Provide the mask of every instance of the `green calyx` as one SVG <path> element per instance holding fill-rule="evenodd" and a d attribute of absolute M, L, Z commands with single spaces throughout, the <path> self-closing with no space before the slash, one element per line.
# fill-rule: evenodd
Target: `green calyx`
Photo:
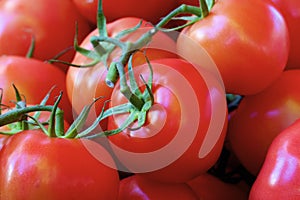
<path fill-rule="evenodd" d="M 112 107 L 104 111 L 99 117 L 99 121 L 113 115 L 115 115 L 127 113 L 128 115 L 127 119 L 123 123 L 119 128 L 113 130 L 109 130 L 105 131 L 95 134 L 91 135 L 83 134 L 79 134 L 78 137 L 94 138 L 101 136 L 108 136 L 116 134 L 128 128 L 133 131 L 138 129 L 142 127 L 146 122 L 147 114 L 154 102 L 154 99 L 152 91 L 153 71 L 150 63 L 146 56 L 146 58 L 150 73 L 147 83 L 144 79 L 140 74 L 140 77 L 146 89 L 142 92 L 136 81 L 135 76 L 133 69 L 132 62 L 132 55 L 129 59 L 128 67 L 129 81 L 129 87 L 127 84 L 125 77 L 121 76 L 120 79 L 120 92 L 127 98 L 128 102 L 124 104 Z M 136 122 L 137 120 L 137 126 L 129 128 L 129 126 Z M 121 66 L 118 70 L 122 70 Z"/>

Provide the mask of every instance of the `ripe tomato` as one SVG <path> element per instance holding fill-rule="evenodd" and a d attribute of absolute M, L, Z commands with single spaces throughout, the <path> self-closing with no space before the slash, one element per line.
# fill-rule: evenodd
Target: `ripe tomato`
<path fill-rule="evenodd" d="M 197 198 L 195 194 L 187 184 L 183 183 L 164 183 L 146 179 L 138 175 L 134 175 L 123 179 L 120 182 L 120 186 L 118 200 L 146 200 L 150 199 L 161 200 L 171 199 L 190 200 L 196 200 Z"/>
<path fill-rule="evenodd" d="M 86 21 L 79 13 L 70 0 L 63 1 L 59 0 L 47 0 L 41 1 L 29 0 L 25 1 L 21 0 L 2 0 L 0 4 L 0 16 L 1 20 L 0 27 L 0 55 L 6 54 L 9 55 L 16 55 L 25 56 L 31 44 L 32 36 L 35 40 L 35 48 L 33 57 L 44 61 L 52 58 L 63 50 L 73 45 L 73 42 L 75 34 L 75 22 L 78 22 L 79 30 L 78 39 L 81 41 L 86 35 L 90 31 L 90 27 Z M 74 55 L 74 51 L 61 58 L 63 60 L 70 61 Z"/>
<path fill-rule="evenodd" d="M 94 121 L 101 111 L 105 101 L 109 99 L 113 89 L 107 86 L 105 82 L 107 71 L 107 67 L 101 62 L 92 67 L 86 68 L 80 68 L 72 67 L 68 70 L 66 79 L 67 81 L 67 88 L 68 96 L 72 104 L 74 111 L 78 114 L 86 104 L 90 104 L 93 99 L 102 96 L 103 98 L 97 101 L 93 108 L 95 112 L 91 112 L 87 121 L 88 124 Z M 153 38 L 149 45 L 144 49 L 149 60 L 167 57 L 178 57 L 175 53 L 175 42 L 173 39 L 161 32 L 158 32 Z M 108 24 L 107 27 L 108 35 L 111 37 L 115 37 L 117 33 L 126 29 L 133 28 L 139 23 L 141 19 L 129 17 L 127 18 L 122 18 Z M 123 42 L 135 41 L 144 33 L 150 30 L 153 27 L 143 20 L 142 26 L 135 32 L 129 35 L 122 37 Z M 72 64 L 85 65 L 91 62 L 92 60 L 77 52 L 72 62 Z M 83 41 L 80 46 L 89 50 L 93 49 L 90 38 L 98 34 L 98 30 L 94 29 Z M 133 60 L 133 66 L 141 64 L 146 62 L 144 54 L 140 52 L 135 54 Z M 118 47 L 111 55 L 108 62 L 110 63 L 112 59 L 117 59 L 120 54 L 120 50 Z M 101 123 L 102 130 L 106 128 L 106 122 L 104 119 Z"/>
<path fill-rule="evenodd" d="M 248 194 L 244 191 L 234 184 L 226 183 L 222 181 L 216 177 L 207 173 L 205 173 L 187 182 L 188 184 L 193 190 L 196 194 L 198 198 L 198 199 L 213 200 L 225 199 L 238 200 L 247 200 L 248 198 Z"/>
<path fill-rule="evenodd" d="M 11 107 L 15 106 L 11 101 L 15 100 L 15 92 L 11 84 L 15 84 L 21 94 L 25 96 L 25 100 L 27 104 L 39 104 L 52 87 L 56 85 L 55 91 L 63 91 L 63 95 L 59 107 L 63 110 L 67 120 L 70 124 L 73 120 L 72 111 L 71 105 L 67 96 L 66 91 L 66 74 L 55 66 L 41 61 L 36 59 L 31 58 L 31 59 L 19 56 L 0 56 L 0 63 L 1 67 L 0 74 L 0 86 L 3 90 L 3 95 L 2 104 L 7 105 Z M 53 95 L 46 104 L 52 105 L 56 99 Z"/>
<path fill-rule="evenodd" d="M 91 148 L 99 154 L 105 160 L 112 165 L 114 161 L 103 147 L 89 140 L 77 139 L 51 138 L 40 130 L 28 130 L 11 136 L 9 142 L 5 144 L 0 154 L 0 163 L 1 167 L 0 176 L 0 199 L 55 199 L 108 199 L 110 200 L 117 199 L 119 184 L 119 178 L 116 170 L 105 165 L 91 155 L 87 148 Z"/>
<path fill-rule="evenodd" d="M 113 150 L 120 161 L 130 171 L 142 175 L 149 178 L 165 182 L 183 182 L 193 178 L 198 175 L 207 171 L 217 160 L 223 145 L 227 122 L 227 112 L 225 98 L 223 89 L 211 74 L 207 74 L 184 60 L 173 58 L 156 60 L 151 61 L 153 72 L 153 90 L 154 102 L 151 108 L 147 113 L 146 122 L 143 126 L 136 130 L 126 129 L 119 133 L 108 137 Z M 123 114 L 117 114 L 110 117 L 108 123 L 108 130 L 113 130 L 120 127 L 128 117 L 128 113 Z M 126 102 L 125 98 L 120 92 L 119 84 L 117 85 L 113 92 L 111 99 L 111 106 L 119 105 Z M 146 81 L 149 76 L 149 70 L 147 64 L 136 66 L 134 70 L 137 76 L 141 74 Z M 139 86 L 144 87 L 143 81 L 136 77 Z M 134 122 L 133 127 L 139 126 Z M 209 83 L 212 80 L 213 84 Z"/>
<path fill-rule="evenodd" d="M 209 14 L 209 15 L 194 24 L 183 29 L 179 35 L 177 42 L 178 53 L 191 62 L 199 63 L 197 49 L 204 48 L 215 62 L 224 81 L 226 92 L 244 95 L 254 94 L 259 92 L 266 88 L 279 77 L 286 65 L 289 51 L 289 40 L 288 29 L 282 16 L 272 4 L 259 0 L 250 1 L 246 0 L 234 1 L 236 0 L 228 0 L 224 1 L 216 1 Z"/>
<path fill-rule="evenodd" d="M 290 126 L 285 129 L 273 140 L 271 145 L 266 156 L 266 158 L 257 178 L 252 187 L 250 193 L 249 200 L 255 200 L 262 199 L 266 200 L 295 199 L 299 199 L 300 195 L 299 187 L 300 179 L 300 153 L 299 149 L 300 141 L 299 135 L 300 131 L 300 121 L 299 119 Z"/>
<path fill-rule="evenodd" d="M 262 92 L 258 94 L 244 97 L 240 103 L 234 114 L 229 121 L 228 130 L 228 141 L 233 151 L 241 162 L 253 175 L 257 175 L 262 165 L 269 146 L 275 137 L 284 129 L 293 123 L 297 119 L 300 117 L 300 94 L 297 85 L 300 80 L 300 70 L 286 70 L 276 82 Z"/>
<path fill-rule="evenodd" d="M 299 49 L 300 44 L 300 40 L 299 36 L 300 32 L 300 1 L 296 0 L 269 0 L 274 3 L 274 4 L 282 14 L 284 17 L 288 27 L 290 39 L 290 49 L 288 61 L 287 65 L 287 69 L 298 68 L 300 68 L 300 47 Z"/>
<path fill-rule="evenodd" d="M 177 5 L 175 0 L 167 0 L 163 1 L 157 0 L 144 1 L 136 0 L 127 0 L 123 1 L 119 0 L 102 0 L 103 10 L 108 22 L 109 22 L 125 17 L 138 17 L 143 19 L 152 23 L 156 23 L 163 17 L 168 14 L 171 10 L 176 8 Z M 96 24 L 96 20 L 98 1 L 96 0 L 72 0 L 77 7 L 80 13 L 88 19 L 92 23 Z"/>

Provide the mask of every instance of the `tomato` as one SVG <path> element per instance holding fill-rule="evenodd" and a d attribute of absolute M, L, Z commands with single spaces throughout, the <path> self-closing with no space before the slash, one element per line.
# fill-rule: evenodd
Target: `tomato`
<path fill-rule="evenodd" d="M 19 0 L 3 0 L 0 4 L 0 16 L 1 20 L 0 29 L 0 55 L 4 54 L 25 56 L 31 44 L 32 36 L 35 40 L 35 48 L 33 57 L 44 61 L 52 58 L 62 51 L 72 46 L 75 34 L 75 22 L 78 22 L 79 29 L 78 34 L 78 39 L 81 41 L 86 35 L 90 31 L 90 27 L 87 22 L 78 12 L 70 0 L 63 1 L 59 0 L 49 0 L 39 1 L 31 0 L 27 1 Z M 74 51 L 69 51 L 72 53 L 67 53 L 66 56 L 61 57 L 61 60 L 70 61 L 74 55 Z M 62 70 L 66 70 L 65 66 Z"/>
<path fill-rule="evenodd" d="M 192 200 L 196 200 L 197 198 L 194 193 L 188 185 L 184 183 L 164 183 L 146 179 L 138 175 L 134 175 L 123 179 L 120 182 L 120 187 L 118 200 L 146 200 L 151 199 L 160 200 L 171 199 Z"/>
<path fill-rule="evenodd" d="M 0 63 L 1 67 L 0 74 L 0 86 L 3 90 L 3 95 L 2 104 L 12 107 L 16 106 L 10 101 L 15 100 L 15 92 L 11 84 L 15 84 L 21 94 L 25 96 L 25 100 L 27 104 L 39 104 L 53 86 L 56 87 L 52 93 L 57 92 L 55 96 L 51 95 L 47 104 L 51 105 L 55 102 L 56 98 L 55 97 L 60 93 L 57 91 L 62 91 L 63 95 L 59 105 L 59 107 L 63 110 L 67 120 L 70 124 L 73 120 L 72 111 L 71 105 L 67 96 L 66 87 L 66 74 L 55 66 L 41 61 L 36 59 L 23 57 L 19 56 L 4 56 L 0 56 Z"/>
<path fill-rule="evenodd" d="M 189 181 L 188 184 L 193 190 L 197 195 L 198 199 L 213 200 L 225 199 L 238 200 L 248 199 L 248 194 L 242 190 L 236 185 L 234 184 L 226 183 L 214 176 L 207 173 L 205 173 Z"/>
<path fill-rule="evenodd" d="M 284 17 L 288 27 L 290 39 L 290 49 L 288 61 L 287 66 L 286 68 L 289 69 L 300 68 L 300 57 L 299 59 L 300 50 L 299 45 L 300 47 L 300 39 L 298 36 L 300 33 L 300 25 L 299 27 L 300 21 L 300 2 L 296 0 L 270 0 L 278 9 Z"/>
<path fill-rule="evenodd" d="M 51 138 L 40 130 L 27 130 L 12 136 L 9 141 L 3 148 L 0 154 L 0 163 L 1 167 L 0 176 L 0 199 L 20 199 L 24 198 L 29 199 L 107 199 L 117 199 L 119 184 L 119 178 L 116 170 L 107 166 L 102 163 L 87 150 L 91 148 L 112 165 L 114 161 L 103 147 L 89 140 L 77 139 Z"/>
<path fill-rule="evenodd" d="M 107 73 L 107 67 L 101 62 L 89 68 L 80 68 L 72 67 L 68 70 L 66 79 L 67 81 L 67 88 L 68 96 L 76 113 L 79 113 L 85 105 L 90 104 L 93 98 L 104 97 L 96 102 L 93 112 L 89 116 L 87 123 L 91 123 L 99 114 L 104 106 L 104 102 L 109 100 L 113 89 L 106 85 L 105 81 Z M 175 53 L 175 42 L 172 38 L 161 32 L 158 32 L 152 39 L 152 41 L 144 49 L 149 60 L 167 57 L 178 57 Z M 123 30 L 135 27 L 142 19 L 129 17 L 127 18 L 122 18 L 108 24 L 107 27 L 108 35 L 111 37 L 115 37 L 117 33 Z M 136 41 L 141 35 L 153 27 L 143 20 L 143 23 L 137 31 L 129 35 L 122 37 L 122 41 L 125 42 L 131 41 L 132 42 Z M 98 34 L 98 29 L 94 29 L 83 41 L 80 46 L 89 50 L 93 49 L 90 38 Z M 85 65 L 91 62 L 92 60 L 77 52 L 72 62 L 74 64 Z M 133 66 L 141 64 L 146 62 L 144 54 L 140 52 L 135 54 L 132 62 Z M 110 63 L 112 59 L 117 59 L 120 54 L 120 50 L 118 47 L 111 55 L 108 62 Z M 105 119 L 101 124 L 102 129 L 106 128 L 106 123 Z"/>
<path fill-rule="evenodd" d="M 205 49 L 215 62 L 224 81 L 226 92 L 243 95 L 255 94 L 261 91 L 267 87 L 278 78 L 286 66 L 289 50 L 289 38 L 288 29 L 284 19 L 275 7 L 269 3 L 259 0 L 250 1 L 246 0 L 234 1 L 236 0 L 228 0 L 224 1 L 216 1 L 210 12 L 207 16 L 190 26 L 183 29 L 179 35 L 177 42 L 178 53 L 191 62 L 199 63 L 197 49 L 201 48 Z"/>
<path fill-rule="evenodd" d="M 258 175 L 258 176 L 251 189 L 249 199 L 251 200 L 262 199 L 266 200 L 270 199 L 274 200 L 285 199 L 299 199 L 300 197 L 299 185 L 300 181 L 300 154 L 299 150 L 300 140 L 299 136 L 300 130 L 300 120 L 298 119 L 291 125 L 278 134 L 271 144 L 265 159 L 263 166 Z"/>
<path fill-rule="evenodd" d="M 143 19 L 152 23 L 156 23 L 163 17 L 168 14 L 171 10 L 175 9 L 177 5 L 175 0 L 167 0 L 163 1 L 157 0 L 144 1 L 134 0 L 102 0 L 103 12 L 106 17 L 108 22 L 110 22 L 120 18 L 127 17 L 138 17 Z M 92 23 L 96 24 L 96 19 L 98 0 L 89 1 L 91 0 L 72 0 L 77 7 L 80 13 L 88 19 Z"/>
<path fill-rule="evenodd" d="M 217 160 L 223 145 L 227 122 L 227 112 L 225 98 L 223 89 L 213 75 L 202 71 L 185 60 L 173 58 L 165 58 L 151 61 L 151 65 L 153 69 L 153 90 L 154 101 L 152 106 L 146 116 L 146 123 L 138 129 L 126 129 L 117 134 L 108 137 L 111 143 L 112 148 L 119 160 L 127 168 L 119 170 L 127 170 L 149 178 L 165 182 L 183 182 L 207 171 Z M 113 130 L 120 127 L 129 115 L 128 113 L 112 115 L 108 121 L 108 130 Z M 120 92 L 120 88 L 117 84 L 111 96 L 111 107 L 127 102 Z M 135 75 L 142 75 L 147 82 L 149 76 L 149 72 L 147 64 L 134 67 Z M 138 86 L 144 87 L 141 79 L 137 77 Z M 134 128 L 139 125 L 134 123 L 129 126 Z"/>
<path fill-rule="evenodd" d="M 300 80 L 300 70 L 286 70 L 276 82 L 262 92 L 255 95 L 245 96 L 240 103 L 235 113 L 229 121 L 228 130 L 227 134 L 229 143 L 233 151 L 241 162 L 252 174 L 257 175 L 262 165 L 269 146 L 275 137 L 284 129 L 293 123 L 293 122 L 300 117 L 300 94 L 297 85 Z"/>

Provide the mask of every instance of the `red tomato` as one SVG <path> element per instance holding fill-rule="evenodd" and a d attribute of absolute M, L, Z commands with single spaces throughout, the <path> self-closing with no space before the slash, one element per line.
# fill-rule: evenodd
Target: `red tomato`
<path fill-rule="evenodd" d="M 7 56 L 3 55 L 5 56 L 0 56 L 0 63 L 1 67 L 0 74 L 0 88 L 3 88 L 3 96 L 2 103 L 12 107 L 16 106 L 10 101 L 15 100 L 15 92 L 11 84 L 15 84 L 21 94 L 25 96 L 25 100 L 27 104 L 39 104 L 53 86 L 56 86 L 55 90 L 59 94 L 57 91 L 63 91 L 63 95 L 59 107 L 63 110 L 67 120 L 70 124 L 73 120 L 72 111 L 71 105 L 67 96 L 66 91 L 66 74 L 55 66 L 41 61 L 36 59 L 31 59 L 19 56 Z M 52 105 L 56 99 L 52 94 L 47 104 Z"/>
<path fill-rule="evenodd" d="M 98 116 L 101 111 L 105 101 L 109 99 L 113 89 L 106 85 L 105 81 L 107 73 L 107 69 L 102 62 L 92 67 L 86 68 L 80 68 L 72 67 L 68 70 L 66 80 L 67 78 L 67 88 L 68 96 L 76 113 L 80 112 L 84 106 L 91 103 L 93 99 L 102 96 L 103 98 L 96 102 L 94 109 L 95 112 L 91 112 L 87 121 L 89 123 L 95 120 L 96 116 Z M 174 40 L 162 32 L 158 32 L 153 38 L 149 45 L 144 49 L 149 60 L 167 57 L 178 57 L 175 53 L 175 44 Z M 117 33 L 123 30 L 134 27 L 142 20 L 138 18 L 122 18 L 106 25 L 109 37 L 115 37 Z M 144 33 L 150 30 L 153 26 L 144 21 L 142 26 L 135 33 L 122 37 L 122 41 L 129 41 L 134 42 Z M 87 36 L 80 46 L 89 50 L 93 49 L 90 39 L 93 36 L 98 35 L 98 30 L 96 29 Z M 80 65 L 85 65 L 93 61 L 79 53 L 78 52 L 72 62 L 72 63 Z M 133 66 L 141 64 L 146 62 L 144 54 L 140 53 L 134 54 L 133 62 Z M 113 59 L 117 59 L 120 54 L 120 50 L 117 48 L 110 56 L 109 63 Z M 105 129 L 106 125 L 105 119 L 101 124 L 102 129 Z"/>
<path fill-rule="evenodd" d="M 177 199 L 184 200 L 196 200 L 197 198 L 195 194 L 187 184 L 183 183 L 164 183 L 146 179 L 138 175 L 134 175 L 121 180 L 120 184 L 119 195 L 118 200 L 146 200 L 150 199 L 157 200 Z"/>
<path fill-rule="evenodd" d="M 175 0 L 163 0 L 165 1 L 157 0 L 144 1 L 136 0 L 102 0 L 103 12 L 106 17 L 108 22 L 110 22 L 119 18 L 126 17 L 138 17 L 143 19 L 152 23 L 156 23 L 163 17 L 168 14 L 171 10 L 175 9 L 177 5 Z M 88 19 L 92 23 L 96 24 L 96 18 L 98 2 L 97 0 L 72 0 L 77 7 L 80 13 Z"/>
<path fill-rule="evenodd" d="M 209 15 L 194 24 L 183 29 L 179 35 L 177 42 L 178 53 L 191 62 L 199 63 L 198 48 L 204 48 L 215 62 L 224 81 L 226 92 L 244 95 L 254 94 L 259 92 L 266 88 L 279 77 L 286 65 L 289 51 L 289 39 L 288 30 L 284 19 L 274 6 L 269 3 L 259 0 L 248 1 L 248 0 L 228 0 L 224 1 L 216 1 Z"/>
<path fill-rule="evenodd" d="M 130 171 L 154 179 L 166 182 L 183 182 L 207 171 L 217 160 L 223 145 L 227 122 L 227 112 L 224 92 L 214 77 L 201 71 L 191 64 L 182 59 L 170 58 L 151 61 L 153 72 L 153 88 L 154 102 L 147 114 L 146 123 L 140 128 L 136 130 L 128 129 L 109 137 L 112 147 L 120 161 Z M 113 130 L 120 127 L 128 117 L 128 113 L 114 115 L 109 118 L 108 130 Z M 113 90 L 111 106 L 119 105 L 126 102 L 125 98 L 120 92 L 119 85 Z M 146 81 L 149 76 L 149 70 L 147 64 L 134 67 L 136 75 L 142 75 Z M 144 85 L 142 81 L 137 77 L 138 86 Z M 209 81 L 216 81 L 211 85 Z M 131 126 L 136 127 L 135 123 Z"/>
<path fill-rule="evenodd" d="M 29 48 L 33 36 L 35 39 L 35 48 L 33 57 L 38 59 L 45 60 L 52 58 L 63 50 L 73 45 L 75 33 L 75 22 L 78 22 L 79 29 L 78 38 L 81 41 L 91 29 L 84 18 L 76 11 L 76 7 L 72 4 L 71 0 L 46 0 L 42 1 L 30 0 L 25 1 L 21 0 L 2 0 L 0 4 L 0 16 L 1 20 L 0 27 L 0 55 L 4 54 L 25 56 Z M 70 62 L 75 53 L 73 52 L 67 54 L 60 59 Z"/>
<path fill-rule="evenodd" d="M 286 70 L 277 81 L 264 91 L 258 94 L 244 97 L 236 110 L 236 111 L 229 121 L 228 130 L 228 141 L 233 151 L 241 162 L 253 175 L 257 175 L 262 165 L 269 146 L 275 137 L 284 129 L 293 123 L 297 119 L 300 117 L 300 94 L 297 86 L 300 80 L 300 70 Z"/>
<path fill-rule="evenodd" d="M 247 200 L 248 198 L 248 194 L 241 189 L 237 185 L 228 183 L 226 183 L 222 181 L 216 177 L 207 173 L 206 173 L 199 176 L 188 182 L 188 184 L 193 190 L 197 195 L 198 199 L 213 200 L 227 199 L 234 200 Z"/>
<path fill-rule="evenodd" d="M 300 143 L 300 139 L 299 135 L 300 131 L 300 121 L 299 119 L 293 123 L 293 124 L 282 131 L 272 142 L 261 170 L 260 171 L 257 178 L 252 187 L 250 193 L 249 200 L 257 200 L 261 199 L 268 200 L 272 200 L 291 199 L 295 200 L 300 199 L 300 193 L 299 189 L 300 179 L 300 153 L 299 149 Z"/>
<path fill-rule="evenodd" d="M 295 68 L 300 68 L 300 47 L 299 49 L 300 43 L 300 25 L 299 27 L 300 21 L 300 1 L 296 0 L 271 0 L 269 1 L 273 2 L 278 9 L 282 14 L 284 17 L 288 27 L 290 39 L 290 49 L 288 61 L 286 69 L 290 69 Z"/>
<path fill-rule="evenodd" d="M 119 184 L 119 179 L 117 171 L 103 164 L 90 153 L 86 148 L 91 148 L 96 151 L 112 165 L 114 161 L 112 159 L 105 149 L 98 144 L 88 140 L 80 139 L 50 138 L 40 130 L 28 130 L 11 136 L 9 141 L 3 148 L 0 154 L 0 163 L 1 167 L 0 176 L 0 199 L 7 199 L 55 199 L 105 199 L 110 200 L 117 199 Z"/>

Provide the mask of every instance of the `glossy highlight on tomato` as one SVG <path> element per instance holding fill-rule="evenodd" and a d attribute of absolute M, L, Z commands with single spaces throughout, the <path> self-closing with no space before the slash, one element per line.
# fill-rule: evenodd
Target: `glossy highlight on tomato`
<path fill-rule="evenodd" d="M 81 41 L 91 29 L 89 24 L 87 22 L 79 13 L 76 8 L 70 0 L 63 1 L 59 0 L 45 0 L 41 1 L 29 0 L 25 1 L 21 0 L 2 0 L 0 3 L 0 16 L 1 20 L 0 27 L 0 55 L 12 55 L 25 56 L 34 38 L 35 44 L 33 57 L 43 61 L 53 58 L 61 52 L 71 47 L 72 47 L 75 34 L 75 30 L 76 22 L 78 25 L 78 40 Z M 70 62 L 75 53 L 72 49 L 61 57 L 62 60 Z M 66 65 L 59 67 L 64 71 L 66 71 L 67 67 Z"/>
<path fill-rule="evenodd" d="M 284 18 L 274 5 L 265 1 L 257 0 L 250 1 L 246 0 L 234 1 L 236 0 L 228 0 L 224 1 L 216 1 L 209 14 L 192 25 L 185 28 L 181 31 L 177 40 L 177 45 L 178 53 L 190 62 L 199 63 L 197 51 L 199 46 L 205 49 L 215 62 L 223 79 L 225 87 L 227 93 L 232 93 L 242 95 L 250 95 L 260 92 L 274 82 L 280 75 L 286 66 L 288 58 L 290 44 L 288 29 Z"/>
<path fill-rule="evenodd" d="M 0 154 L 0 163 L 1 167 L 0 176 L 0 199 L 21 199 L 25 197 L 32 199 L 47 199 L 51 200 L 56 199 L 103 199 L 112 200 L 117 198 L 119 187 L 119 177 L 116 170 L 105 165 L 93 156 L 87 149 L 87 147 L 94 149 L 94 151 L 101 152 L 102 156 L 106 159 L 106 162 L 113 166 L 113 160 L 103 147 L 98 144 L 88 140 L 57 138 L 48 137 L 45 133 L 40 130 L 28 130 L 11 136 L 9 140 L 4 146 Z"/>
<path fill-rule="evenodd" d="M 300 195 L 299 189 L 300 177 L 300 168 L 299 164 L 300 160 L 300 153 L 299 149 L 300 141 L 299 135 L 300 131 L 300 121 L 298 118 L 295 122 L 278 134 L 271 144 L 262 167 L 250 191 L 249 200 L 254 200 L 263 199 L 267 200 L 294 199 L 299 199 Z"/>
<path fill-rule="evenodd" d="M 297 0 L 268 0 L 273 3 L 283 16 L 286 22 L 289 31 L 290 45 L 289 55 L 287 64 L 286 69 L 295 69 L 300 68 L 300 47 L 299 49 L 300 44 L 300 40 L 299 36 L 300 32 L 300 2 Z"/>
<path fill-rule="evenodd" d="M 258 94 L 244 97 L 240 103 L 234 114 L 229 121 L 228 128 L 228 140 L 233 152 L 241 162 L 253 175 L 258 175 L 270 145 L 276 136 L 300 117 L 300 94 L 297 86 L 300 80 L 300 70 L 295 69 L 293 70 L 286 70 L 275 83 L 265 90 Z"/>
<path fill-rule="evenodd" d="M 208 129 L 210 125 L 213 110 L 212 105 L 215 101 L 220 104 L 224 104 L 224 91 L 216 86 L 212 88 L 208 88 L 201 74 L 188 62 L 181 59 L 172 59 L 170 58 L 151 61 L 151 66 L 153 70 L 153 88 L 154 104 L 148 112 L 146 124 L 135 131 L 136 124 L 130 126 L 134 130 L 126 129 L 119 133 L 108 137 L 111 142 L 112 148 L 119 160 L 128 170 L 149 178 L 165 182 L 184 182 L 208 170 L 216 161 L 222 148 L 226 130 L 227 122 L 226 118 L 227 114 L 226 110 L 219 109 L 219 115 L 224 121 L 220 120 L 220 129 L 215 129 L 216 139 L 211 148 L 202 158 L 199 153 L 205 137 L 214 133 L 208 133 Z M 109 117 L 108 126 L 108 130 L 113 130 L 121 126 L 129 115 L 125 114 L 117 114 Z M 111 106 L 120 105 L 127 101 L 120 92 L 119 85 L 114 90 L 112 96 Z M 146 81 L 149 77 L 149 68 L 146 64 L 134 68 L 136 75 L 142 75 Z M 139 84 L 144 87 L 143 81 L 136 77 Z M 214 98 L 210 99 L 210 92 L 213 92 Z"/>

